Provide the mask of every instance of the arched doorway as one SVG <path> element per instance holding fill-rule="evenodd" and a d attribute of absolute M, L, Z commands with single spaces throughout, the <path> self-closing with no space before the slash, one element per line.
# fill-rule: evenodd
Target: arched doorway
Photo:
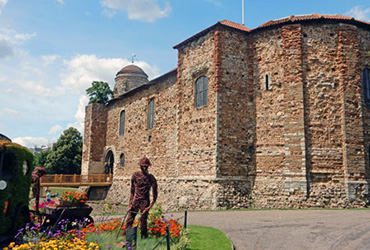
<path fill-rule="evenodd" d="M 113 152 L 110 150 L 109 150 L 106 156 L 105 161 L 105 168 L 104 173 L 107 174 L 113 174 L 114 158 Z"/>

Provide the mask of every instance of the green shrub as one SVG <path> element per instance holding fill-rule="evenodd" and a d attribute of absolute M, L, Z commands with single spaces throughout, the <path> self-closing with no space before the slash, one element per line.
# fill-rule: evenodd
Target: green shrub
<path fill-rule="evenodd" d="M 12 143 L 8 141 L 0 141 L 0 153 L 4 154 L 3 169 L 1 176 L 1 180 L 5 180 L 7 182 L 7 186 L 4 190 L 0 191 L 0 214 L 1 212 L 0 221 L 0 234 L 7 232 L 11 229 L 12 223 L 14 220 L 13 216 L 17 207 L 23 204 L 28 206 L 29 202 L 29 196 L 31 181 L 31 177 L 33 169 L 33 154 L 26 148 L 15 143 Z M 26 174 L 23 173 L 23 167 L 25 161 L 27 166 Z M 22 218 L 16 222 L 23 223 L 24 218 Z M 5 212 L 6 203 L 8 203 L 7 211 Z"/>

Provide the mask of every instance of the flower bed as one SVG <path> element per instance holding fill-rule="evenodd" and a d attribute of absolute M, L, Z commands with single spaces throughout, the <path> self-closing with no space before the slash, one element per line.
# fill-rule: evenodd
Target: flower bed
<path fill-rule="evenodd" d="M 85 228 L 81 228 L 82 224 L 78 230 L 67 230 L 68 226 L 63 226 L 63 223 L 71 223 L 67 221 L 60 222 L 60 230 L 56 232 L 46 231 L 40 227 L 40 224 L 33 226 L 28 225 L 26 228 L 21 230 L 16 237 L 16 241 L 11 243 L 6 249 L 12 249 L 16 250 L 21 249 L 78 249 L 107 249 L 122 248 L 122 244 L 127 244 L 122 236 L 118 237 L 118 241 L 116 236 L 119 230 L 122 234 L 123 227 L 118 219 L 95 224 L 92 223 Z M 158 209 L 153 209 L 148 224 L 149 239 L 138 239 L 137 249 L 151 249 L 157 244 L 165 244 L 162 237 L 165 235 L 166 228 L 168 225 L 171 238 L 171 242 L 176 246 L 172 249 L 185 249 L 187 241 L 187 237 L 184 230 L 180 224 L 176 219 L 167 220 L 163 218 L 162 212 L 158 213 Z M 72 223 L 79 224 L 77 221 Z"/>
<path fill-rule="evenodd" d="M 62 200 L 58 200 L 59 204 L 56 205 L 65 206 L 74 206 L 80 204 L 85 204 L 88 198 L 84 193 L 80 193 L 72 191 L 68 192 L 69 191 L 65 191 L 62 196 L 61 199 Z"/>

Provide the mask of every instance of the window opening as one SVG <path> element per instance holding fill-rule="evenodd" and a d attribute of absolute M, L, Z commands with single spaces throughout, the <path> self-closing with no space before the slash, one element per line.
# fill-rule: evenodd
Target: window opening
<path fill-rule="evenodd" d="M 122 110 L 120 114 L 120 118 L 119 131 L 119 135 L 124 135 L 125 125 L 125 110 Z"/>
<path fill-rule="evenodd" d="M 265 76 L 265 90 L 270 90 L 270 81 L 271 81 L 269 76 L 267 73 Z"/>
<path fill-rule="evenodd" d="M 197 107 L 206 106 L 208 102 L 207 98 L 208 92 L 208 81 L 207 77 L 203 76 L 202 76 L 198 78 L 195 83 L 195 107 Z"/>
<path fill-rule="evenodd" d="M 125 165 L 125 157 L 123 152 L 120 156 L 120 165 L 123 166 Z"/>
<path fill-rule="evenodd" d="M 155 111 L 155 106 L 154 99 L 152 99 L 149 101 L 148 110 L 147 127 L 148 129 L 152 129 L 153 127 Z"/>
<path fill-rule="evenodd" d="M 110 150 L 109 150 L 106 156 L 105 163 L 105 174 L 113 174 L 114 158 L 113 152 Z"/>

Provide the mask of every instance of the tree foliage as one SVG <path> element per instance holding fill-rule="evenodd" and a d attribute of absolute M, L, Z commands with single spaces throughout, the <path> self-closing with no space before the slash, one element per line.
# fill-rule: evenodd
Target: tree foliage
<path fill-rule="evenodd" d="M 46 160 L 45 167 L 48 174 L 80 174 L 81 170 L 82 148 L 82 137 L 80 133 L 77 129 L 71 127 L 64 131 L 57 141 L 53 146 L 51 150 L 47 155 Z"/>
<path fill-rule="evenodd" d="M 36 154 L 34 158 L 34 166 L 45 166 L 47 162 L 47 157 L 51 151 L 51 149 L 48 149 L 44 150 Z"/>
<path fill-rule="evenodd" d="M 89 97 L 89 104 L 94 103 L 103 103 L 103 104 L 107 103 L 112 96 L 113 95 L 113 91 L 110 88 L 108 83 L 101 81 L 94 81 L 93 80 L 92 85 L 90 88 L 86 89 L 86 92 Z"/>

